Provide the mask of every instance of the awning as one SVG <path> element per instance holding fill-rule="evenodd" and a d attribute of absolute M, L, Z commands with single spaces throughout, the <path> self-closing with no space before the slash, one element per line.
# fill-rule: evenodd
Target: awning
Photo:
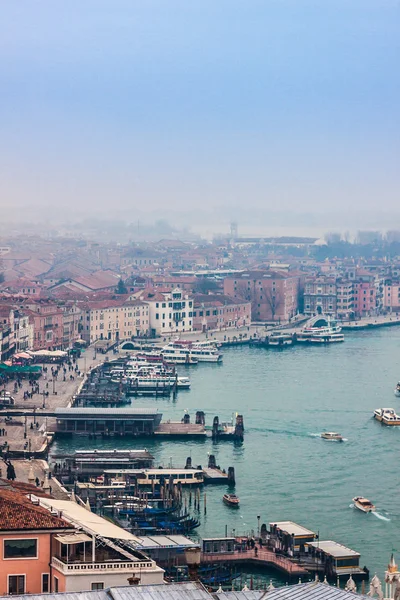
<path fill-rule="evenodd" d="M 60 535 L 56 535 L 54 539 L 62 543 L 63 544 L 69 544 L 67 545 L 74 544 L 92 541 L 92 538 L 87 535 L 84 533 L 76 533 L 72 534 Z"/>

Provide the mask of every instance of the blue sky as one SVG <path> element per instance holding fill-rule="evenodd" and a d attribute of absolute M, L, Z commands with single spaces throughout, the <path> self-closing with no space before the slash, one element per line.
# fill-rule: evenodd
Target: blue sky
<path fill-rule="evenodd" d="M 61 200 L 77 210 L 107 207 L 154 210 L 167 206 L 176 209 L 246 206 L 269 209 L 318 211 L 353 208 L 395 210 L 399 203 L 400 179 L 400 3 L 396 0 L 202 0 L 142 0 L 70 0 L 66 2 L 33 1 L 0 3 L 0 182 L 1 204 L 44 205 Z"/>

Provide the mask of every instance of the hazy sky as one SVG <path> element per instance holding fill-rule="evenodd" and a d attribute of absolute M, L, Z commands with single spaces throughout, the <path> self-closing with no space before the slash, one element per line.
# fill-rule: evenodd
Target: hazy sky
<path fill-rule="evenodd" d="M 0 204 L 41 205 L 66 201 L 72 209 L 94 207 L 157 209 L 162 207 L 207 209 L 216 206 L 238 206 L 285 210 L 400 209 L 400 3 L 396 0 L 128 0 L 2 1 L 0 7 Z"/>

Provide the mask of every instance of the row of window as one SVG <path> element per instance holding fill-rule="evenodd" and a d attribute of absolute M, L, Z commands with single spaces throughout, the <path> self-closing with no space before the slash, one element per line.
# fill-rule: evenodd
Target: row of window
<path fill-rule="evenodd" d="M 8 595 L 18 595 L 26 593 L 26 575 L 8 575 Z M 50 575 L 47 573 L 42 573 L 42 593 L 50 593 Z M 91 589 L 92 591 L 104 589 L 104 582 L 91 582 Z M 54 575 L 54 592 L 59 592 L 59 578 Z"/>

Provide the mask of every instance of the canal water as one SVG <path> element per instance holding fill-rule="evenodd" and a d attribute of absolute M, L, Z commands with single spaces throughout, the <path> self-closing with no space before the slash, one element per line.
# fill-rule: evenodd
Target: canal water
<path fill-rule="evenodd" d="M 201 510 L 201 526 L 197 531 L 201 537 L 221 536 L 235 529 L 235 533 L 257 532 L 258 516 L 261 524 L 290 519 L 320 533 L 320 540 L 334 540 L 361 552 L 361 565 L 382 576 L 393 548 L 400 555 L 400 520 L 399 463 L 400 428 L 386 428 L 371 418 L 376 407 L 394 407 L 400 411 L 400 399 L 394 397 L 393 389 L 400 376 L 400 326 L 386 329 L 346 334 L 346 343 L 329 346 L 294 347 L 282 350 L 245 347 L 225 349 L 223 365 L 202 364 L 180 370 L 190 374 L 193 389 L 179 392 L 177 399 L 133 399 L 132 406 L 157 406 L 166 419 L 179 420 L 186 409 L 194 419 L 196 409 L 205 410 L 208 425 L 215 415 L 227 421 L 235 411 L 244 415 L 245 442 L 237 447 L 232 442 L 192 441 L 163 441 L 97 440 L 79 439 L 58 441 L 53 452 L 88 447 L 146 447 L 155 455 L 155 465 L 183 467 L 187 456 L 191 456 L 194 466 L 207 464 L 209 452 L 213 454 L 221 468 L 236 467 L 236 493 L 242 503 L 236 512 L 222 503 L 225 486 L 207 486 L 202 493 L 207 493 L 207 515 Z M 364 514 L 352 507 L 352 497 L 363 494 L 377 505 L 377 514 Z M 324 441 L 318 436 L 323 430 L 340 432 L 347 440 L 343 443 Z"/>

